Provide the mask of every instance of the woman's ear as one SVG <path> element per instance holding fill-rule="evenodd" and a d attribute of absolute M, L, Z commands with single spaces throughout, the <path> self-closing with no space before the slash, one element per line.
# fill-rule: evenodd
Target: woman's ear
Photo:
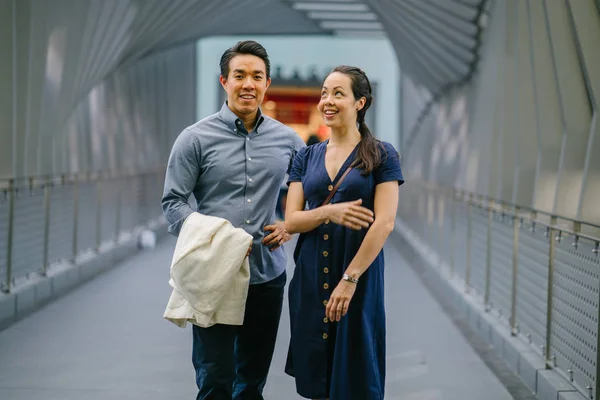
<path fill-rule="evenodd" d="M 363 96 L 358 100 L 356 105 L 357 107 L 357 111 L 359 111 L 364 107 L 366 102 L 366 98 Z"/>

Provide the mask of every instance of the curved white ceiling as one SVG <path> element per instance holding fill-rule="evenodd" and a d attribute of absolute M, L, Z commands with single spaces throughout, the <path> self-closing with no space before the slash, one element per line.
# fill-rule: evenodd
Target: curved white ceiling
<path fill-rule="evenodd" d="M 82 0 L 73 3 L 87 15 L 82 48 L 106 61 L 103 66 L 106 72 L 152 53 L 206 36 L 241 34 L 322 34 L 368 36 L 388 36 L 396 51 L 401 68 L 416 83 L 424 86 L 434 95 L 449 85 L 467 80 L 473 71 L 477 61 L 480 34 L 483 27 L 486 0 L 169 0 L 110 0 L 106 1 Z M 33 0 L 47 8 L 52 2 Z M 67 0 L 54 0 L 61 3 Z"/>

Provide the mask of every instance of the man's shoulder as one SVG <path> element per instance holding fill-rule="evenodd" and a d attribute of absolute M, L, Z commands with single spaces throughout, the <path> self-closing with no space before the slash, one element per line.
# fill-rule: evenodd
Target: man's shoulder
<path fill-rule="evenodd" d="M 269 125 L 269 129 L 271 129 L 279 134 L 293 135 L 297 136 L 297 134 L 292 128 L 273 118 L 272 117 L 264 116 L 265 121 L 264 122 Z"/>
<path fill-rule="evenodd" d="M 179 135 L 179 140 L 183 140 L 187 142 L 193 142 L 199 144 L 206 140 L 208 132 L 214 133 L 223 130 L 223 125 L 218 113 L 206 117 L 185 128 Z"/>
<path fill-rule="evenodd" d="M 214 114 L 210 115 L 201 119 L 192 125 L 187 128 L 190 132 L 195 133 L 201 133 L 203 129 L 215 127 L 220 126 L 222 123 L 218 112 Z"/>

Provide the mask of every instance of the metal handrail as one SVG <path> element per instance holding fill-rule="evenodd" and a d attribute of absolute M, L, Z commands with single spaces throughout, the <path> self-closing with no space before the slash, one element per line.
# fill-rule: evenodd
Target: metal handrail
<path fill-rule="evenodd" d="M 22 277 L 16 276 L 13 266 L 15 259 L 14 251 L 15 237 L 15 230 L 18 223 L 16 214 L 19 195 L 23 192 L 43 198 L 43 227 L 41 257 L 41 264 L 36 272 L 46 275 L 50 260 L 49 256 L 50 246 L 49 240 L 50 232 L 51 197 L 55 186 L 71 185 L 72 189 L 71 196 L 73 203 L 70 212 L 72 216 L 72 245 L 69 254 L 63 254 L 69 262 L 75 262 L 81 251 L 78 245 L 79 239 L 78 235 L 80 198 L 80 184 L 86 184 L 96 191 L 96 201 L 95 241 L 94 250 L 98 252 L 103 242 L 108 239 L 102 236 L 103 205 L 102 200 L 103 188 L 106 182 L 140 178 L 156 175 L 164 176 L 165 167 L 159 167 L 142 171 L 125 170 L 117 171 L 99 171 L 82 174 L 77 173 L 52 176 L 51 175 L 32 177 L 20 180 L 12 179 L 5 180 L 6 187 L 0 187 L 2 206 L 7 205 L 7 225 L 5 270 L 0 278 L 0 291 L 8 293 L 12 290 L 15 280 Z M 116 200 L 116 208 L 114 216 L 114 231 L 110 232 L 110 237 L 117 242 L 124 227 L 122 221 L 122 208 L 125 202 L 120 191 L 116 191 L 113 195 Z M 33 189 L 43 189 L 41 193 L 34 193 Z M 145 214 L 144 218 L 149 217 L 156 217 Z"/>
<path fill-rule="evenodd" d="M 469 204 L 480 204 L 485 203 L 490 207 L 500 212 L 510 215 L 518 216 L 520 218 L 526 218 L 537 223 L 560 230 L 566 233 L 573 233 L 578 236 L 585 237 L 593 241 L 600 241 L 600 237 L 590 236 L 578 231 L 585 226 L 595 229 L 600 229 L 600 225 L 545 211 L 536 209 L 532 207 L 518 204 L 494 198 L 490 196 L 445 185 L 436 182 L 419 179 L 411 179 L 410 182 L 417 182 L 435 189 L 456 193 L 455 199 L 460 199 L 460 196 L 466 197 Z M 540 215 L 546 216 L 551 221 L 553 220 L 569 222 L 577 229 L 570 230 L 557 224 L 553 225 L 536 218 Z M 480 199 L 479 203 L 474 202 L 473 199 Z M 511 211 L 512 210 L 519 210 L 519 212 Z M 525 216 L 529 213 L 529 217 Z"/>
<path fill-rule="evenodd" d="M 157 172 L 164 170 L 164 166 L 157 166 L 141 170 L 128 169 L 110 170 L 103 170 L 79 172 L 75 172 L 60 174 L 47 174 L 33 175 L 25 177 L 20 177 L 0 178 L 0 189 L 5 191 L 38 188 L 43 188 L 49 184 L 67 184 L 76 182 L 85 182 L 89 183 L 112 179 L 121 179 L 144 175 Z"/>
<path fill-rule="evenodd" d="M 411 228 L 442 255 L 449 256 L 449 276 L 455 276 L 456 226 L 457 213 L 462 215 L 463 221 L 460 235 L 466 235 L 464 267 L 462 278 L 465 296 L 473 296 L 481 302 L 486 313 L 495 311 L 497 318 L 503 318 L 513 336 L 526 340 L 532 345 L 531 332 L 539 333 L 538 347 L 532 347 L 543 358 L 545 367 L 556 371 L 573 384 L 575 388 L 592 399 L 597 398 L 597 381 L 591 375 L 600 376 L 600 347 L 596 347 L 595 362 L 591 361 L 589 368 L 575 364 L 573 360 L 565 360 L 564 347 L 560 342 L 556 342 L 557 328 L 556 299 L 566 300 L 555 289 L 561 286 L 557 279 L 565 265 L 559 263 L 562 257 L 577 257 L 590 250 L 596 257 L 587 259 L 595 266 L 589 271 L 597 271 L 600 243 L 600 235 L 581 232 L 583 223 L 570 218 L 565 218 L 573 223 L 569 227 L 559 224 L 559 217 L 550 213 L 542 213 L 551 216 L 548 221 L 540 219 L 536 212 L 527 212 L 514 204 L 496 201 L 488 197 L 450 187 L 434 182 L 410 179 L 419 196 L 424 195 L 433 207 L 425 210 L 427 222 L 417 221 L 418 226 Z M 545 250 L 546 255 L 535 262 L 545 264 L 544 275 L 548 278 L 544 283 L 544 325 L 538 325 L 543 331 L 534 331 L 532 325 L 524 324 L 529 331 L 525 336 L 521 332 L 520 322 L 524 322 L 519 315 L 519 305 L 523 298 L 518 295 L 521 268 L 532 268 L 531 262 L 522 259 L 521 246 L 529 246 L 520 240 L 522 228 L 527 224 L 531 233 L 537 231 L 543 234 L 547 242 Z M 494 215 L 507 217 L 513 234 L 503 230 L 493 234 Z M 399 212 L 410 221 L 414 220 L 415 214 L 411 202 L 399 206 Z M 499 272 L 498 260 L 494 263 L 492 253 L 507 250 L 511 247 L 512 262 L 505 253 L 501 262 L 503 272 Z M 494 270 L 505 275 L 501 296 L 498 291 L 498 283 L 493 285 Z M 494 246 L 494 235 L 507 235 L 512 237 L 512 246 L 506 244 L 506 238 L 498 242 L 502 250 Z M 450 224 L 450 255 L 443 236 L 449 234 L 446 224 Z M 569 244 L 579 252 L 575 255 L 563 252 Z M 479 247 L 478 259 L 473 259 L 474 247 L 483 245 L 485 252 Z M 445 217 L 447 205 L 450 210 L 450 220 Z M 479 221 L 477 235 L 474 231 L 475 220 Z M 412 191 L 410 184 L 406 189 L 410 199 Z M 600 331 L 600 326 L 590 326 L 596 333 Z M 567 239 L 572 240 L 560 248 L 560 243 Z M 477 281 L 470 278 L 477 271 Z M 417 217 L 423 218 L 420 206 Z M 503 310 L 510 310 L 508 315 L 503 315 Z M 461 204 L 460 211 L 455 207 Z M 503 303 L 496 305 L 496 300 Z"/>

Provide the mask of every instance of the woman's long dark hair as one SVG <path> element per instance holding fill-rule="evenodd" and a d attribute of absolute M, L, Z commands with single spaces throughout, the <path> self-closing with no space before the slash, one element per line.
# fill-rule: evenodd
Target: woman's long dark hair
<path fill-rule="evenodd" d="M 365 97 L 366 101 L 364 107 L 358 111 L 357 118 L 358 129 L 361 136 L 361 140 L 357 155 L 351 167 L 363 170 L 362 174 L 367 175 L 371 173 L 374 168 L 378 167 L 382 160 L 382 151 L 386 152 L 379 140 L 376 139 L 369 129 L 365 122 L 366 113 L 373 101 L 371 85 L 367 76 L 361 68 L 343 65 L 333 69 L 331 73 L 338 72 L 346 75 L 350 77 L 352 85 L 352 89 L 355 100 Z"/>

